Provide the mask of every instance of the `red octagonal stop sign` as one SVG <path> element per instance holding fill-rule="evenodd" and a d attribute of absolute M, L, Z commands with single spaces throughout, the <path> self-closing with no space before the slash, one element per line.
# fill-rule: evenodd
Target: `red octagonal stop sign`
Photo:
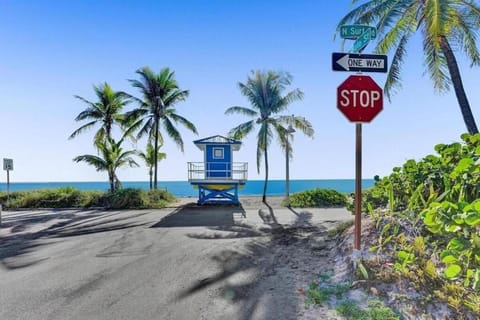
<path fill-rule="evenodd" d="M 352 75 L 345 80 L 337 89 L 337 107 L 351 122 L 371 122 L 374 117 L 383 110 L 383 91 L 381 87 L 379 87 L 371 77 L 363 75 Z"/>

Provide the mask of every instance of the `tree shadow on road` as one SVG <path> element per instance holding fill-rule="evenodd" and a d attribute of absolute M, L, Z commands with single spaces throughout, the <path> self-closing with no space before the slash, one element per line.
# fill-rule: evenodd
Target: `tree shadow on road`
<path fill-rule="evenodd" d="M 64 219 L 44 229 L 37 231 L 21 233 L 17 232 L 0 238 L 0 265 L 9 270 L 32 266 L 47 259 L 42 257 L 35 257 L 35 252 L 46 246 L 56 243 L 56 239 L 67 237 L 87 235 L 97 233 L 108 232 L 141 226 L 148 224 L 135 222 L 134 219 L 150 212 L 143 212 L 121 216 L 122 211 L 110 212 L 106 214 L 99 211 L 93 211 L 87 214 L 77 215 L 71 211 L 66 213 L 58 213 L 46 214 L 42 217 L 37 217 L 33 214 L 19 215 L 17 220 L 13 216 L 6 221 L 13 228 L 18 230 L 32 227 L 37 223 L 44 223 L 54 219 Z"/>
<path fill-rule="evenodd" d="M 157 223 L 152 226 L 152 228 L 192 227 L 215 227 L 222 228 L 235 226 L 235 221 L 246 215 L 244 208 L 240 205 L 210 204 L 200 206 L 194 205 L 185 205 L 178 208 L 168 215 L 163 218 Z"/>
<path fill-rule="evenodd" d="M 319 264 L 312 263 L 312 260 L 325 259 L 318 256 L 313 257 L 310 245 L 312 238 L 323 237 L 327 232 L 327 228 L 311 224 L 312 215 L 304 210 L 303 212 L 291 212 L 297 216 L 293 224 L 273 228 L 255 229 L 256 235 L 260 239 L 248 243 L 238 251 L 232 250 L 225 250 L 211 257 L 220 271 L 207 278 L 200 279 L 184 290 L 179 292 L 175 300 L 186 299 L 192 295 L 200 293 L 208 288 L 218 288 L 214 291 L 219 293 L 218 299 L 223 300 L 234 306 L 237 313 L 234 319 L 294 319 L 298 318 L 300 298 L 296 291 L 307 283 L 302 278 L 314 275 Z M 263 221 L 271 226 L 279 225 L 277 220 L 269 219 Z M 268 205 L 268 215 L 274 216 L 274 209 Z M 197 238 L 208 239 L 201 233 Z M 225 237 L 211 237 L 212 240 Z"/>

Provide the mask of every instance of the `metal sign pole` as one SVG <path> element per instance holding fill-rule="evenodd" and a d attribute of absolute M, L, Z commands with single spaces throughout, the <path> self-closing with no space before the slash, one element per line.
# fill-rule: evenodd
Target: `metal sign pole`
<path fill-rule="evenodd" d="M 362 176 L 362 171 L 361 173 L 362 165 L 362 123 L 356 123 L 356 153 L 355 160 L 356 158 L 355 169 L 355 232 L 354 245 L 355 249 L 360 250 L 361 246 L 361 202 L 362 194 L 361 196 L 362 188 L 361 182 Z"/>
<path fill-rule="evenodd" d="M 9 201 L 10 182 L 9 173 L 10 170 L 7 170 L 7 205 Z"/>

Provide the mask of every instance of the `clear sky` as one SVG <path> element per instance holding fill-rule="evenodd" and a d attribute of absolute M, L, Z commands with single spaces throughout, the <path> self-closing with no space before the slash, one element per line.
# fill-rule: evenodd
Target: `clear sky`
<path fill-rule="evenodd" d="M 191 90 L 188 100 L 177 105 L 178 112 L 196 124 L 200 135 L 195 136 L 180 127 L 186 148 L 183 154 L 168 138 L 163 149 L 168 158 L 159 164 L 159 180 L 187 180 L 187 161 L 203 161 L 203 154 L 192 144 L 194 140 L 226 132 L 247 118 L 223 115 L 226 108 L 235 105 L 249 106 L 247 100 L 240 94 L 237 83 L 246 80 L 250 71 L 255 69 L 287 71 L 293 75 L 293 88 L 299 88 L 306 94 L 304 99 L 291 105 L 288 113 L 306 116 L 312 123 L 316 132 L 313 140 L 296 133 L 294 140 L 294 158 L 290 165 L 291 179 L 354 178 L 355 125 L 348 122 L 336 108 L 336 88 L 350 73 L 331 71 L 331 54 L 341 50 L 341 41 L 332 39 L 337 22 L 351 7 L 351 0 L 326 1 L 310 0 L 284 1 L 246 1 L 242 0 L 214 1 L 121 1 L 111 0 L 65 1 L 1 0 L 0 6 L 0 158 L 14 158 L 14 170 L 11 174 L 11 181 L 105 181 L 106 175 L 85 164 L 76 164 L 71 160 L 79 154 L 96 154 L 92 144 L 93 130 L 69 141 L 67 137 L 82 124 L 73 120 L 87 106 L 72 96 L 78 95 L 90 100 L 96 100 L 92 86 L 107 82 L 116 90 L 122 90 L 138 95 L 126 80 L 136 78 L 135 70 L 146 65 L 157 71 L 164 67 L 173 68 L 181 88 Z M 425 73 L 420 43 L 416 38 L 409 46 L 403 74 L 403 87 L 391 102 L 385 101 L 384 110 L 371 124 L 363 125 L 363 178 L 389 174 L 392 168 L 411 158 L 418 159 L 432 152 L 434 144 L 457 141 L 465 129 L 453 91 L 442 95 L 435 94 L 432 83 Z M 479 68 L 472 69 L 458 52 L 463 81 L 476 118 L 480 122 L 478 79 Z M 250 179 L 263 179 L 263 170 L 257 175 L 255 162 L 256 134 L 251 134 L 234 157 L 234 161 L 248 161 Z M 270 179 L 285 179 L 285 156 L 276 144 L 270 149 Z M 139 168 L 118 170 L 121 181 L 148 180 L 147 171 L 143 165 Z M 370 74 L 382 87 L 386 77 L 382 74 Z M 5 182 L 6 174 L 1 170 L 0 179 Z M 364 53 L 374 50 L 371 44 Z"/>

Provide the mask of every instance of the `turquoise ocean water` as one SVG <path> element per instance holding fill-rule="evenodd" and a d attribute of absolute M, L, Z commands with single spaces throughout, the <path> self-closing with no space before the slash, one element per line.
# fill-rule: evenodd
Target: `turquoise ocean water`
<path fill-rule="evenodd" d="M 290 180 L 290 193 L 292 193 L 317 188 L 326 188 L 348 193 L 354 192 L 355 184 L 355 179 L 325 179 L 321 180 Z M 27 182 L 15 183 L 10 183 L 10 191 L 24 191 L 38 189 L 45 189 L 71 186 L 83 190 L 100 190 L 105 191 L 109 187 L 107 182 Z M 188 181 L 171 181 L 169 182 L 159 181 L 159 188 L 164 188 L 178 197 L 194 197 L 198 196 L 198 192 Z M 239 195 L 262 196 L 264 181 L 258 180 L 252 180 L 247 182 L 243 188 L 239 191 Z M 267 194 L 272 196 L 285 194 L 285 180 L 273 180 L 268 182 Z M 149 183 L 145 181 L 140 181 L 136 182 L 130 181 L 122 182 L 123 188 L 136 188 L 149 189 Z M 374 185 L 374 179 L 364 179 L 362 182 L 362 188 L 368 188 Z M 6 192 L 7 188 L 6 183 L 0 183 L 0 191 Z"/>

